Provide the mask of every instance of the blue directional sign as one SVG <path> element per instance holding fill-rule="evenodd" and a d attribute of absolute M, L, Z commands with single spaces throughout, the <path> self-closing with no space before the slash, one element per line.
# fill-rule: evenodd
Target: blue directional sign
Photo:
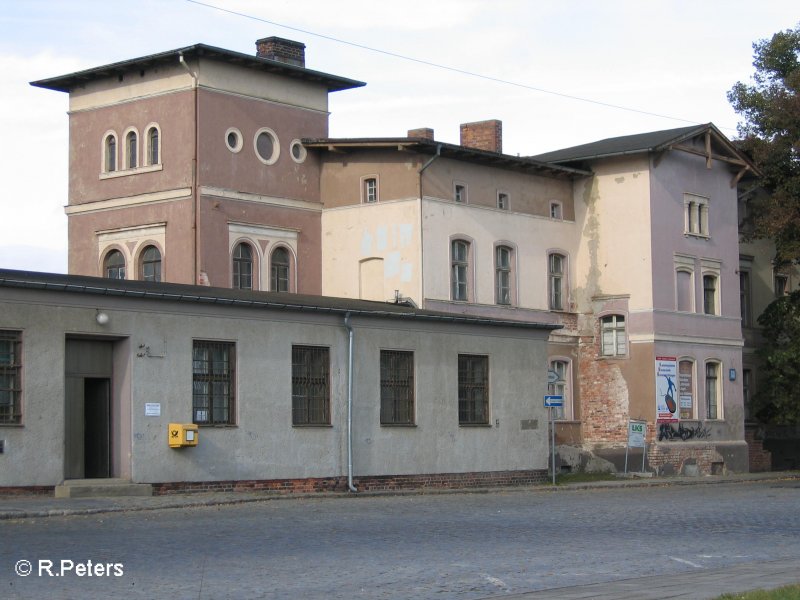
<path fill-rule="evenodd" d="M 544 395 L 544 407 L 563 407 L 563 395 Z"/>

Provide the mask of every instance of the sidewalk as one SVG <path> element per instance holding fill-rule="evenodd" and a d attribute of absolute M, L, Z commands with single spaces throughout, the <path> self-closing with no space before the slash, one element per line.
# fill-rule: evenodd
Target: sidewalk
<path fill-rule="evenodd" d="M 681 485 L 700 485 L 784 480 L 789 479 L 800 480 L 800 471 L 713 476 L 648 478 L 644 479 L 623 479 L 585 483 L 574 483 L 556 486 L 545 485 L 498 488 L 433 489 L 402 491 L 377 491 L 354 494 L 340 493 L 291 494 L 271 492 L 220 492 L 181 494 L 145 497 L 69 498 L 65 499 L 48 496 L 0 496 L 0 520 L 80 515 L 133 511 L 141 511 L 238 504 L 283 499 L 312 498 L 316 499 L 349 497 L 356 498 L 394 495 L 492 493 L 504 492 L 531 493 L 557 493 L 574 490 Z"/>
<path fill-rule="evenodd" d="M 798 583 L 800 579 L 800 558 L 774 561 L 740 564 L 723 568 L 684 573 L 676 576 L 668 577 L 662 575 L 620 580 L 610 582 L 491 597 L 506 600 L 543 600 L 547 599 L 570 600 L 610 600 L 713 599 L 723 594 L 763 589 L 767 590 Z"/>

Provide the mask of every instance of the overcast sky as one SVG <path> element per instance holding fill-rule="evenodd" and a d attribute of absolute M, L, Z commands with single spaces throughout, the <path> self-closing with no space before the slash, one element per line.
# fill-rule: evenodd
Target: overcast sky
<path fill-rule="evenodd" d="M 432 127 L 439 141 L 458 143 L 458 124 L 495 117 L 503 121 L 504 153 L 530 155 L 605 138 L 712 121 L 732 139 L 738 121 L 725 96 L 736 80 L 748 81 L 752 74 L 752 42 L 796 25 L 800 16 L 796 0 L 653 1 L 637 0 L 406 0 L 402 2 L 371 0 L 202 0 L 208 4 L 251 16 L 232 15 L 188 0 L 0 0 L 0 132 L 0 168 L 4 192 L 0 198 L 0 267 L 66 272 L 66 224 L 68 139 L 67 94 L 30 87 L 27 82 L 201 42 L 245 53 L 255 53 L 255 39 L 275 35 L 305 42 L 307 67 L 368 82 L 365 88 L 331 94 L 330 134 L 335 137 L 402 136 L 411 128 Z M 394 57 L 387 52 L 484 76 L 473 76 Z M 377 52 L 319 37 L 325 36 L 384 51 Z"/>

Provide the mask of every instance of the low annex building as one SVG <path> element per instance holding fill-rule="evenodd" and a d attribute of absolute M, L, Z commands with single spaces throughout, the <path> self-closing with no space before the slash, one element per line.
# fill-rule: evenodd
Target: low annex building
<path fill-rule="evenodd" d="M 547 385 L 544 371 L 547 337 L 555 326 L 439 313 L 399 304 L 183 285 L 1 270 L 0 275 L 0 353 L 3 387 L 0 397 L 0 489 L 50 488 L 68 479 L 116 477 L 153 485 L 157 493 L 203 489 L 259 489 L 302 490 L 347 489 L 349 474 L 358 489 L 390 489 L 403 487 L 509 485 L 545 480 L 547 471 L 547 418 L 541 399 Z M 173 424 L 197 425 L 197 446 L 171 449 L 167 435 Z"/>

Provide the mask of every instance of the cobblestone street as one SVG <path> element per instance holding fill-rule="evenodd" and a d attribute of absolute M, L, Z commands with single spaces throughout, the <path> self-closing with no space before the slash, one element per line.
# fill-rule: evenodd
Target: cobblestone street
<path fill-rule="evenodd" d="M 480 598 L 647 576 L 660 576 L 680 586 L 682 576 L 704 570 L 748 563 L 800 557 L 800 481 L 559 491 L 527 490 L 492 493 L 280 500 L 228 506 L 2 521 L 0 525 L 0 597 L 7 598 L 360 598 Z M 77 576 L 76 569 L 57 575 L 62 559 L 74 563 L 121 563 L 123 575 Z M 33 572 L 25 578 L 14 574 L 19 560 L 31 561 Z M 38 570 L 40 560 L 53 561 L 52 576 Z"/>

